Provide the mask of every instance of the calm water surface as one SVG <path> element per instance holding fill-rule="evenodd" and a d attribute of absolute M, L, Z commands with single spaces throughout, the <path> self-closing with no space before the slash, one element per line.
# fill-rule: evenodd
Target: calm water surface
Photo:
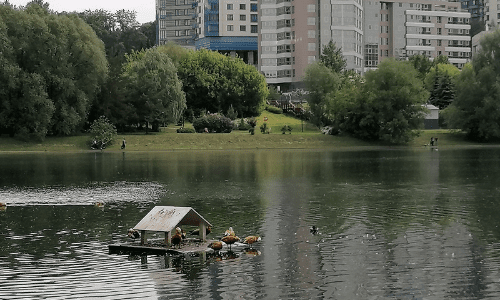
<path fill-rule="evenodd" d="M 0 154 L 0 201 L 8 204 L 7 210 L 0 212 L 0 299 L 344 299 L 500 299 L 500 149 L 472 149 L 432 151 L 426 149 L 417 151 L 401 150 L 332 152 L 326 151 L 252 151 L 125 153 L 34 154 Z M 108 255 L 108 243 L 129 242 L 126 233 L 155 205 L 191 206 L 215 226 L 211 238 L 219 237 L 231 225 L 238 236 L 259 235 L 263 238 L 251 252 L 238 247 L 221 256 L 208 255 L 152 256 Z M 312 235 L 309 229 L 313 224 L 319 228 L 318 234 Z M 105 202 L 104 209 L 93 206 L 96 201 Z"/>

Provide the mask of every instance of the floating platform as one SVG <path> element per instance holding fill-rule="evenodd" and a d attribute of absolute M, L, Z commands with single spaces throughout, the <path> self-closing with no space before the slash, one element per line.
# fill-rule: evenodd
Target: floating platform
<path fill-rule="evenodd" d="M 163 255 L 170 254 L 174 255 L 190 253 L 197 252 L 201 252 L 214 251 L 207 247 L 211 243 L 216 240 L 210 240 L 203 242 L 199 240 L 193 239 L 194 240 L 189 239 L 182 244 L 180 249 L 171 247 L 157 243 L 150 244 L 146 245 L 134 244 L 114 244 L 108 246 L 109 250 L 109 254 L 130 255 Z"/>

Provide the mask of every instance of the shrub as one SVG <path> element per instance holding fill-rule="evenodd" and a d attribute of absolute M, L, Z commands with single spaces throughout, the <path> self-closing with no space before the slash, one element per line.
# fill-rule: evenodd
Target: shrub
<path fill-rule="evenodd" d="M 239 124 L 238 129 L 242 131 L 245 131 L 250 129 L 251 127 L 245 120 L 245 119 L 241 118 Z"/>
<path fill-rule="evenodd" d="M 179 128 L 178 130 L 177 128 L 177 133 L 195 133 L 195 130 L 192 128 Z"/>
<path fill-rule="evenodd" d="M 285 125 L 281 128 L 282 134 L 285 134 L 287 130 L 288 131 L 289 131 L 291 135 L 292 127 L 288 126 L 289 125 Z"/>
<path fill-rule="evenodd" d="M 101 116 L 93 122 L 91 126 L 89 131 L 91 135 L 91 148 L 97 148 L 104 149 L 107 145 L 111 144 L 113 140 L 117 133 L 116 127 L 112 124 L 110 122 L 105 116 Z"/>
<path fill-rule="evenodd" d="M 266 110 L 272 113 L 277 114 L 282 114 L 283 112 L 283 110 L 282 109 L 275 106 L 269 105 L 267 105 L 266 108 Z"/>
<path fill-rule="evenodd" d="M 230 118 L 231 120 L 235 120 L 237 118 L 238 114 L 234 109 L 232 105 L 231 105 L 229 109 L 228 108 L 227 117 Z"/>
<path fill-rule="evenodd" d="M 233 126 L 233 122 L 228 118 L 221 114 L 216 113 L 214 114 L 209 114 L 201 116 L 193 120 L 193 126 L 196 132 L 200 133 L 205 132 L 206 128 L 208 132 L 223 133 L 231 133 Z"/>
<path fill-rule="evenodd" d="M 260 126 L 261 133 L 265 134 L 269 134 L 271 130 L 271 128 L 267 126 L 269 125 L 266 123 L 262 123 L 264 124 Z"/>

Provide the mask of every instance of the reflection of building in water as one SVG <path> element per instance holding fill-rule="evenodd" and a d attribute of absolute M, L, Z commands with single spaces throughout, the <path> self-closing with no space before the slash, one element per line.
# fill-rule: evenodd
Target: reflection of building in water
<path fill-rule="evenodd" d="M 317 254 L 318 250 L 317 244 L 313 242 L 314 238 L 309 231 L 310 224 L 307 223 L 309 211 L 308 205 L 309 201 L 307 194 L 310 183 L 306 178 L 292 178 L 294 172 L 290 172 L 290 182 L 285 185 L 268 178 L 263 184 L 264 197 L 269 200 L 269 206 L 266 212 L 263 228 L 265 229 L 265 237 L 262 241 L 262 247 L 267 250 L 261 255 L 264 259 L 264 280 L 268 287 L 266 291 L 268 299 L 283 299 L 307 295 L 315 299 L 314 292 L 319 293 L 315 283 L 319 281 L 317 270 L 321 269 Z M 288 189 L 291 185 L 295 189 Z"/>
<path fill-rule="evenodd" d="M 350 228 L 341 236 L 335 236 L 321 245 L 324 276 L 329 280 L 323 283 L 326 297 L 340 299 L 362 299 L 377 295 L 396 299 L 421 298 L 430 295 L 442 299 L 459 295 L 464 298 L 475 297 L 485 273 L 481 265 L 476 263 L 481 255 L 478 250 L 473 238 L 464 225 L 457 223 L 452 223 L 448 226 L 440 229 L 434 229 L 419 224 L 411 225 L 403 232 L 396 233 L 395 240 L 388 240 L 381 234 L 376 233 L 359 221 L 355 226 Z M 394 227 L 395 232 L 400 228 Z"/>

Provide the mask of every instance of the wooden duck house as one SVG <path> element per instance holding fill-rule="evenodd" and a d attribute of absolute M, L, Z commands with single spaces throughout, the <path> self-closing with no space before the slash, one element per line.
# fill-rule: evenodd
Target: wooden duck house
<path fill-rule="evenodd" d="M 147 231 L 161 232 L 165 232 L 165 241 L 168 246 L 171 242 L 172 232 L 176 227 L 184 225 L 198 226 L 201 234 L 200 237 L 201 241 L 206 241 L 206 228 L 212 225 L 199 214 L 194 209 L 190 207 L 162 206 L 156 206 L 132 229 L 139 231 L 141 236 L 141 245 L 145 244 Z"/>

